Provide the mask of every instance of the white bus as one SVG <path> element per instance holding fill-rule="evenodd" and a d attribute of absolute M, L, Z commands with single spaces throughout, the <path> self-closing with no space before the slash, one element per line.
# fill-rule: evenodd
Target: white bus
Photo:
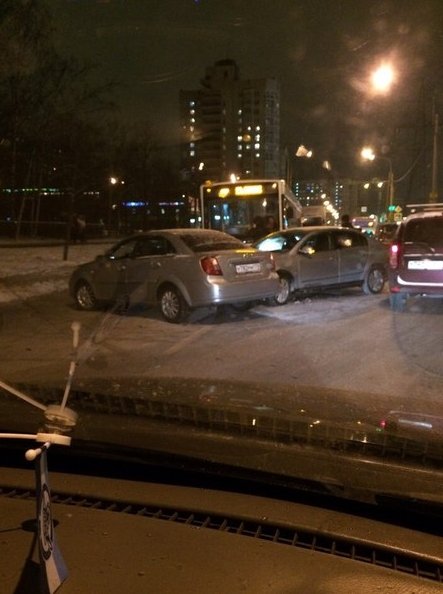
<path fill-rule="evenodd" d="M 274 230 L 279 230 L 292 226 L 301 224 L 302 206 L 284 180 L 274 179 L 263 179 L 251 180 L 247 179 L 230 182 L 207 182 L 200 186 L 200 215 L 202 228 L 222 230 L 244 241 L 250 241 Z"/>

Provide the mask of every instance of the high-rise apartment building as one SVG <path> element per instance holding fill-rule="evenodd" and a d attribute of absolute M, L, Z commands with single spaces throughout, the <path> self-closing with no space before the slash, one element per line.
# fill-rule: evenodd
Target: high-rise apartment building
<path fill-rule="evenodd" d="M 279 132 L 280 116 L 280 95 L 278 82 L 274 79 L 240 80 L 238 65 L 233 60 L 222 60 L 207 68 L 200 89 L 180 91 L 181 142 L 182 150 L 182 169 L 192 175 L 195 179 L 221 181 L 234 174 L 242 178 L 276 178 L 280 176 Z"/>

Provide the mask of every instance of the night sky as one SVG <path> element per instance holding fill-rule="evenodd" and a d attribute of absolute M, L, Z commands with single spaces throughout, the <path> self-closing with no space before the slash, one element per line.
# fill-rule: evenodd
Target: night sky
<path fill-rule="evenodd" d="M 122 118 L 152 121 L 166 143 L 176 141 L 178 130 L 178 96 L 180 89 L 197 89 L 206 67 L 221 59 L 230 58 L 239 63 L 241 78 L 278 78 L 281 84 L 281 144 L 291 149 L 301 143 L 314 147 L 317 155 L 337 163 L 340 168 L 354 166 L 351 158 L 362 144 L 373 141 L 380 150 L 400 153 L 398 130 L 412 129 L 420 113 L 430 105 L 432 93 L 439 100 L 442 82 L 443 30 L 443 0 L 135 0 L 48 0 L 58 29 L 58 40 L 62 49 L 97 65 L 96 78 L 117 82 L 115 97 L 120 106 Z M 383 60 L 392 61 L 397 73 L 396 85 L 386 97 L 373 96 L 369 91 L 368 78 L 373 68 Z M 408 160 L 416 148 L 412 144 L 402 158 Z"/>

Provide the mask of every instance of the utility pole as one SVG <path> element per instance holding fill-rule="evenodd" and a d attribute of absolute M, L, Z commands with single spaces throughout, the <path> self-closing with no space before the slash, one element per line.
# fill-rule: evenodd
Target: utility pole
<path fill-rule="evenodd" d="M 433 106 L 433 122 L 434 126 L 433 135 L 433 144 L 432 163 L 432 167 L 431 190 L 429 196 L 429 203 L 436 203 L 438 200 L 438 135 L 439 115 L 435 111 L 435 103 Z"/>

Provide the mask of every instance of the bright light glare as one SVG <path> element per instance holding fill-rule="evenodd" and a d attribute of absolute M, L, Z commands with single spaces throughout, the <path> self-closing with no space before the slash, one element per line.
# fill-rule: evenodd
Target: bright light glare
<path fill-rule="evenodd" d="M 364 147 L 361 151 L 361 156 L 363 159 L 372 161 L 375 159 L 375 155 L 373 149 L 369 147 Z"/>
<path fill-rule="evenodd" d="M 395 78 L 393 68 L 389 65 L 382 65 L 372 73 L 371 79 L 372 85 L 375 91 L 382 93 L 387 93 L 390 89 L 393 83 Z"/>
<path fill-rule="evenodd" d="M 300 145 L 295 153 L 297 157 L 301 157 L 310 158 L 313 156 L 313 151 L 309 149 L 307 149 L 304 145 Z"/>

